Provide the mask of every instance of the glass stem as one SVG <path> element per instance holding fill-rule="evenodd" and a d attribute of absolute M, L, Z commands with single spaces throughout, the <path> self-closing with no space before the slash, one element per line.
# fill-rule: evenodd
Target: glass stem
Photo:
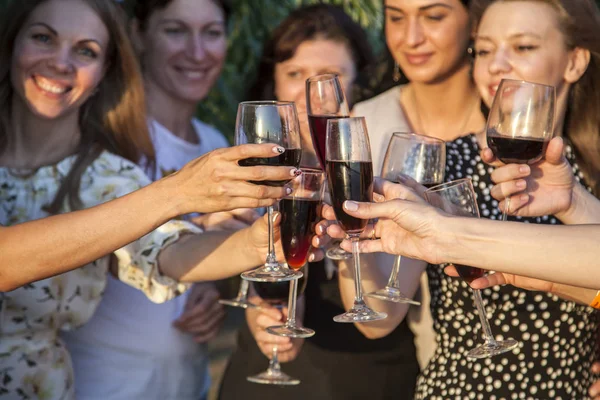
<path fill-rule="evenodd" d="M 241 281 L 236 299 L 236 300 L 241 301 L 246 300 L 249 288 L 249 281 L 245 280 L 246 279 L 241 279 Z"/>
<path fill-rule="evenodd" d="M 485 341 L 488 344 L 495 344 L 496 342 L 492 334 L 491 328 L 487 319 L 481 295 L 481 291 L 477 289 L 472 289 L 473 291 L 476 308 L 477 308 L 481 323 L 484 335 Z"/>
<path fill-rule="evenodd" d="M 387 287 L 394 288 L 398 288 L 399 284 L 397 280 L 398 280 L 398 276 L 401 263 L 401 256 L 397 256 L 395 259 L 395 262 L 387 284 Z"/>
<path fill-rule="evenodd" d="M 281 371 L 281 367 L 279 362 L 278 359 L 278 350 L 276 345 L 272 349 L 272 356 L 270 361 L 269 362 L 268 370 L 273 372 L 278 373 Z"/>
<path fill-rule="evenodd" d="M 352 236 L 350 237 L 352 244 L 352 248 L 354 264 L 354 269 L 355 275 L 354 279 L 355 285 L 355 303 L 362 303 L 363 299 L 361 281 L 360 262 L 359 247 L 358 249 L 359 241 L 359 236 Z"/>
<path fill-rule="evenodd" d="M 286 325 L 292 327 L 296 327 L 296 321 L 295 317 L 296 313 L 297 289 L 298 287 L 298 279 L 293 279 L 290 283 L 289 297 L 288 300 L 288 315 Z"/>
<path fill-rule="evenodd" d="M 266 259 L 267 264 L 276 264 L 277 261 L 274 249 L 274 240 L 273 223 L 273 219 L 274 211 L 273 206 L 269 206 L 268 209 L 268 250 L 267 261 Z"/>
<path fill-rule="evenodd" d="M 511 197 L 507 197 L 506 200 L 504 210 L 502 216 L 502 221 L 506 221 L 507 220 L 507 216 L 510 208 L 510 205 Z"/>

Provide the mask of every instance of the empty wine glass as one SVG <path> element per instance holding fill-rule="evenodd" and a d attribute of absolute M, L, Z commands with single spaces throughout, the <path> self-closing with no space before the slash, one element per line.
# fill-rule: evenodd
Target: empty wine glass
<path fill-rule="evenodd" d="M 247 297 L 249 288 L 249 281 L 242 279 L 240 283 L 238 292 L 235 298 L 231 299 L 218 299 L 220 304 L 233 307 L 237 307 L 245 309 L 250 308 L 258 308 L 258 306 L 248 301 Z"/>
<path fill-rule="evenodd" d="M 267 101 L 259 101 L 257 102 L 243 102 L 239 104 L 236 123 L 235 140 L 236 145 L 251 143 L 269 143 L 278 144 L 286 150 L 283 154 L 269 158 L 250 158 L 238 161 L 241 166 L 269 165 L 274 166 L 291 166 L 298 167 L 300 163 L 301 153 L 300 129 L 295 104 L 291 102 Z M 274 249 L 273 226 L 273 217 L 274 209 L 272 205 L 267 208 L 268 216 L 268 252 L 265 264 L 257 269 L 243 273 L 241 278 L 253 281 L 270 282 L 291 280 L 296 278 L 302 273 L 291 270 L 277 261 Z M 262 181 L 262 185 L 281 186 L 290 181 Z"/>
<path fill-rule="evenodd" d="M 370 146 L 365 119 L 361 117 L 352 118 L 330 119 L 327 126 L 326 153 L 327 176 L 329 185 L 332 205 L 337 221 L 352 243 L 353 256 L 354 262 L 355 298 L 353 307 L 345 313 L 334 317 L 334 321 L 350 323 L 376 321 L 386 318 L 387 314 L 375 311 L 368 307 L 363 300 L 361 283 L 360 256 L 358 248 L 359 236 L 366 226 L 367 221 L 347 214 L 343 208 L 343 203 L 348 200 L 360 202 L 371 202 L 373 195 L 373 172 Z"/>
<path fill-rule="evenodd" d="M 307 265 L 309 255 L 312 248 L 312 240 L 314 233 L 314 228 L 320 219 L 320 212 L 325 176 L 324 172 L 320 170 L 303 168 L 301 175 L 292 180 L 291 184 L 293 192 L 280 201 L 281 224 L 280 229 L 281 240 L 284 253 L 288 266 L 296 271 Z M 315 335 L 314 330 L 304 327 L 297 326 L 295 316 L 298 285 L 298 280 L 292 280 L 290 284 L 290 289 L 288 303 L 288 316 L 285 324 L 266 328 L 268 332 L 275 335 L 298 338 L 306 338 Z M 306 278 L 307 268 L 305 267 L 304 272 Z"/>
<path fill-rule="evenodd" d="M 309 78 L 306 82 L 306 103 L 309 127 L 314 147 L 322 169 L 326 169 L 326 162 L 325 158 L 326 148 L 326 137 L 327 121 L 331 119 L 349 117 L 350 113 L 348 104 L 338 75 L 334 74 L 321 74 Z M 329 246 L 326 252 L 327 257 L 334 260 L 346 260 L 352 258 L 352 254 L 346 251 L 340 247 L 340 241 L 335 241 Z"/>
<path fill-rule="evenodd" d="M 435 186 L 429 189 L 425 192 L 425 196 L 428 202 L 433 205 L 452 215 L 467 217 L 479 218 L 479 212 L 474 190 L 470 178 L 466 178 Z M 520 343 L 513 339 L 501 340 L 496 340 L 492 334 L 489 322 L 486 316 L 480 290 L 473 288 L 474 300 L 481 323 L 484 335 L 484 343 L 468 352 L 467 356 L 471 358 L 485 358 L 504 353 L 516 348 Z M 464 265 L 454 264 L 459 275 L 469 284 L 475 279 L 484 276 L 484 270 L 479 268 Z"/>
<path fill-rule="evenodd" d="M 442 183 L 444 179 L 446 156 L 446 149 L 445 142 L 439 139 L 413 133 L 393 133 L 387 148 L 380 177 L 399 183 L 399 175 L 407 175 L 426 187 L 430 187 Z M 366 294 L 367 296 L 387 301 L 420 305 L 420 303 L 403 294 L 400 288 L 398 278 L 401 261 L 401 257 L 397 256 L 389 279 L 385 288 Z"/>
<path fill-rule="evenodd" d="M 504 163 L 532 164 L 540 160 L 544 155 L 548 143 L 553 135 L 555 107 L 555 88 L 551 86 L 523 81 L 503 79 L 500 84 L 494 98 L 487 121 L 487 144 L 497 158 Z M 506 197 L 502 220 L 506 220 L 510 205 L 510 197 Z"/>

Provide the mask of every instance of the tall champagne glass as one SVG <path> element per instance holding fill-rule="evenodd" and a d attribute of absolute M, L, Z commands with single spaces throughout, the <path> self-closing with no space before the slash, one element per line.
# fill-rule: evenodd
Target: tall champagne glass
<path fill-rule="evenodd" d="M 381 173 L 381 177 L 394 182 L 399 182 L 399 175 L 407 175 L 426 187 L 430 187 L 442 183 L 444 179 L 446 152 L 445 142 L 439 139 L 413 133 L 393 133 L 386 152 Z M 407 303 L 420 306 L 420 303 L 404 295 L 400 288 L 398 278 L 401 261 L 401 257 L 397 256 L 389 279 L 385 288 L 365 295 L 382 300 L 400 303 Z"/>
<path fill-rule="evenodd" d="M 309 127 L 314 147 L 322 169 L 326 169 L 325 151 L 326 153 L 326 137 L 327 121 L 331 119 L 349 117 L 350 113 L 348 104 L 339 77 L 335 74 L 321 74 L 309 78 L 306 82 L 306 103 Z M 344 250 L 340 246 L 340 242 L 334 242 L 329 247 L 326 252 L 327 257 L 336 260 L 344 260 L 352 258 L 352 254 Z"/>
<path fill-rule="evenodd" d="M 278 350 L 275 344 L 272 349 L 272 353 L 267 370 L 255 375 L 247 377 L 248 381 L 259 384 L 280 385 L 287 386 L 300 384 L 300 380 L 291 377 L 282 371 L 280 363 L 278 359 Z M 279 281 L 275 282 L 252 282 L 257 295 L 264 301 L 274 307 L 279 308 L 283 308 L 288 297 L 290 283 L 289 285 L 287 281 Z M 300 274 L 298 279 L 293 281 L 298 285 L 300 293 L 304 292 L 306 285 L 308 272 L 305 268 L 305 272 Z"/>
<path fill-rule="evenodd" d="M 540 160 L 544 155 L 548 143 L 553 135 L 555 107 L 555 88 L 551 86 L 516 80 L 502 79 L 494 98 L 487 121 L 487 145 L 499 160 L 505 163 L 531 164 Z M 505 202 L 502 220 L 506 220 L 510 205 L 510 196 Z"/>
<path fill-rule="evenodd" d="M 302 174 L 294 179 L 291 183 L 293 191 L 291 195 L 284 198 L 280 201 L 280 211 L 282 219 L 280 228 L 282 245 L 288 266 L 294 270 L 298 270 L 307 264 L 309 255 L 312 248 L 311 241 L 314 234 L 314 229 L 320 218 L 320 212 L 325 176 L 324 172 L 318 169 L 312 169 L 302 168 Z M 316 333 L 311 329 L 297 326 L 295 316 L 298 284 L 298 280 L 292 280 L 290 284 L 290 290 L 288 302 L 288 316 L 285 324 L 266 328 L 268 332 L 275 335 L 298 338 L 312 337 Z"/>
<path fill-rule="evenodd" d="M 468 217 L 479 218 L 479 212 L 475 194 L 470 177 L 435 186 L 429 189 L 425 193 L 425 197 L 429 203 L 451 214 L 459 216 Z M 477 289 L 472 289 L 473 291 L 475 304 L 479 315 L 484 335 L 484 343 L 468 352 L 466 356 L 477 359 L 489 357 L 507 352 L 517 347 L 520 343 L 513 339 L 496 340 L 492 334 L 488 319 L 487 319 L 481 295 L 481 291 Z M 454 264 L 460 276 L 469 284 L 475 279 L 484 276 L 484 270 L 479 268 L 464 265 Z"/>
<path fill-rule="evenodd" d="M 293 166 L 298 167 L 300 163 L 301 153 L 300 129 L 295 104 L 291 102 L 261 101 L 257 102 L 241 102 L 238 108 L 235 136 L 235 145 L 250 143 L 275 143 L 286 149 L 283 154 L 269 158 L 249 158 L 238 162 L 242 166 L 268 165 L 275 166 Z M 284 281 L 296 279 L 300 273 L 292 270 L 277 261 L 274 249 L 273 226 L 273 218 L 274 210 L 272 206 L 267 208 L 268 215 L 268 252 L 265 264 L 257 269 L 243 273 L 241 278 L 253 281 L 266 282 Z M 281 186 L 290 181 L 263 181 L 264 185 Z"/>
<path fill-rule="evenodd" d="M 363 300 L 361 282 L 360 259 L 358 248 L 359 236 L 366 226 L 368 221 L 350 216 L 343 210 L 343 203 L 348 200 L 363 202 L 371 202 L 373 195 L 373 175 L 371 153 L 365 119 L 361 117 L 353 118 L 332 119 L 328 121 L 326 144 L 326 165 L 332 205 L 336 218 L 352 243 L 355 279 L 355 298 L 353 307 L 345 313 L 334 317 L 335 322 L 364 322 L 380 320 L 388 316 L 384 313 L 376 312 L 367 306 Z"/>

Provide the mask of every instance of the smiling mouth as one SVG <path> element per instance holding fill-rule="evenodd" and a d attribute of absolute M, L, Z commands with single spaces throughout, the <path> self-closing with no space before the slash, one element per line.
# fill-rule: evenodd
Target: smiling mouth
<path fill-rule="evenodd" d="M 212 68 L 194 69 L 188 69 L 179 67 L 175 67 L 176 71 L 182 74 L 187 78 L 193 80 L 197 80 L 205 78 L 208 74 L 211 69 Z"/>
<path fill-rule="evenodd" d="M 61 95 L 70 92 L 73 88 L 72 86 L 63 84 L 53 80 L 43 77 L 39 75 L 33 75 L 32 77 L 33 81 L 37 87 L 43 91 L 47 92 L 54 95 Z"/>

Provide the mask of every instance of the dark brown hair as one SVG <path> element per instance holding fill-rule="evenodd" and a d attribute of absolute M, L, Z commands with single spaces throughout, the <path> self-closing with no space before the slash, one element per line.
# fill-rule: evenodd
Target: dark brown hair
<path fill-rule="evenodd" d="M 143 86 L 136 58 L 125 29 L 123 12 L 113 1 L 103 0 L 80 0 L 92 8 L 103 22 L 109 33 L 110 41 L 106 59 L 106 72 L 96 91 L 79 109 L 79 121 L 81 137 L 76 160 L 60 188 L 53 202 L 47 209 L 51 213 L 58 213 L 67 198 L 71 209 L 81 209 L 82 205 L 79 195 L 80 181 L 83 173 L 100 154 L 104 149 L 137 163 L 144 157 L 152 166 L 154 162 L 154 151 L 147 127 Z M 11 106 L 12 98 L 15 94 L 11 84 L 10 67 L 16 38 L 21 28 L 35 8 L 48 0 L 19 0 L 11 2 L 0 23 L 0 103 L 0 145 L 4 147 L 11 130 Z"/>
<path fill-rule="evenodd" d="M 133 9 L 133 16 L 138 22 L 141 31 L 145 31 L 148 22 L 153 12 L 167 7 L 173 0 L 136 0 Z M 217 5 L 223 10 L 226 24 L 231 13 L 231 7 L 228 0 L 211 0 Z"/>
<path fill-rule="evenodd" d="M 354 21 L 341 7 L 327 4 L 318 4 L 294 10 L 286 19 L 281 22 L 271 35 L 264 48 L 257 72 L 257 78 L 249 93 L 249 98 L 256 100 L 270 100 L 275 98 L 274 87 L 274 76 L 275 64 L 283 62 L 293 57 L 297 49 L 303 42 L 318 39 L 324 39 L 342 43 L 349 49 L 356 67 L 357 72 L 364 70 L 373 60 L 372 52 L 365 32 L 359 24 Z"/>
<path fill-rule="evenodd" d="M 580 79 L 571 86 L 567 103 L 563 134 L 572 144 L 576 153 L 580 156 L 578 163 L 582 169 L 587 180 L 596 195 L 600 195 L 600 36 L 600 11 L 593 0 L 528 0 L 548 4 L 555 10 L 558 17 L 559 27 L 565 37 L 566 45 L 569 49 L 581 48 L 588 50 L 591 56 L 587 69 Z M 515 1 L 513 0 L 476 0 L 473 11 L 478 21 L 488 6 L 495 1 Z"/>

